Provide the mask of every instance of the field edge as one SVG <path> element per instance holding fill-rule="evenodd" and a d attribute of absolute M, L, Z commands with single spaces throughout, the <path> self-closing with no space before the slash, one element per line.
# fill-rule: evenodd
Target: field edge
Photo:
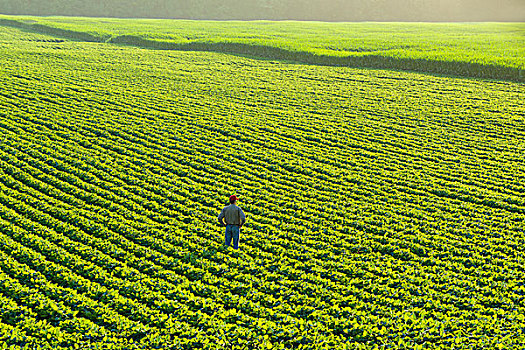
<path fill-rule="evenodd" d="M 359 56 L 342 56 L 318 55 L 304 51 L 293 51 L 267 45 L 255 45 L 237 42 L 203 42 L 177 43 L 165 41 L 148 39 L 134 35 L 99 36 L 84 32 L 58 28 L 38 23 L 28 23 L 13 19 L 0 18 L 0 25 L 12 27 L 73 40 L 126 45 L 154 49 L 185 51 L 203 51 L 250 56 L 256 58 L 269 59 L 315 65 L 358 68 L 366 68 L 396 70 L 471 78 L 488 79 L 521 82 L 525 82 L 525 74 L 522 69 L 489 64 L 484 64 L 456 61 L 443 61 L 428 59 L 395 58 L 374 54 Z"/>

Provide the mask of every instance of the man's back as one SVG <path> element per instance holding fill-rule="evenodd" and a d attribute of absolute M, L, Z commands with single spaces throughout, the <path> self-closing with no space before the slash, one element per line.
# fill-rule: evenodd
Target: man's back
<path fill-rule="evenodd" d="M 245 216 L 241 208 L 238 206 L 234 204 L 230 204 L 222 209 L 219 219 L 223 218 L 227 225 L 228 224 L 234 225 L 238 225 L 242 226 L 245 220 Z"/>

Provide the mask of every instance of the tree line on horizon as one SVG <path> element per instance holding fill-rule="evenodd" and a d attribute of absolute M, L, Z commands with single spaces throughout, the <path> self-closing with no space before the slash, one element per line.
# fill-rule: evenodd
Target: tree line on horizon
<path fill-rule="evenodd" d="M 310 20 L 333 21 L 521 21 L 525 20 L 525 1 L 519 0 L 372 0 L 203 0 L 151 0 L 146 2 L 139 0 L 94 0 L 90 1 L 70 0 L 0 0 L 0 14 L 81 16 L 100 17 L 175 18 L 185 19 L 248 20 L 262 19 L 275 20 Z"/>

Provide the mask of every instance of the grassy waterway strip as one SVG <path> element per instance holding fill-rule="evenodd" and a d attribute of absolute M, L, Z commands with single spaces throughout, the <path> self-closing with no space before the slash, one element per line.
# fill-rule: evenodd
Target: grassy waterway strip
<path fill-rule="evenodd" d="M 72 39 L 123 44 L 157 49 L 219 52 L 278 60 L 283 60 L 320 65 L 406 70 L 429 73 L 469 77 L 521 81 L 525 81 L 525 24 L 521 23 L 348 23 L 243 21 L 209 21 L 122 19 L 104 19 L 65 17 L 0 16 L 0 24 L 13 26 Z"/>

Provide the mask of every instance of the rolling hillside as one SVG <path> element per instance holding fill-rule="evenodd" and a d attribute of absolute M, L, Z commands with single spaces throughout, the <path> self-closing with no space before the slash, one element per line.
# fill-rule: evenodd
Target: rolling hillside
<path fill-rule="evenodd" d="M 0 25 L 0 334 L 0 345 L 17 348 L 80 349 L 334 349 L 442 349 L 519 348 L 525 341 L 524 269 L 525 207 L 525 93 L 522 83 L 502 80 L 480 80 L 396 71 L 310 65 L 272 59 L 257 59 L 214 52 L 158 50 L 100 42 L 76 41 Z M 223 230 L 215 224 L 218 213 L 231 193 L 237 193 L 249 220 L 241 233 L 240 251 L 223 248 Z"/>
<path fill-rule="evenodd" d="M 359 67 L 416 71 L 427 73 L 525 82 L 525 24 L 521 23 L 348 23 L 247 21 L 189 21 L 62 17 L 0 16 L 0 25 L 12 26 L 33 32 L 49 34 L 62 38 L 93 42 L 101 42 L 147 48 L 192 51 L 211 51 L 260 58 L 280 60 L 319 65 Z"/>

